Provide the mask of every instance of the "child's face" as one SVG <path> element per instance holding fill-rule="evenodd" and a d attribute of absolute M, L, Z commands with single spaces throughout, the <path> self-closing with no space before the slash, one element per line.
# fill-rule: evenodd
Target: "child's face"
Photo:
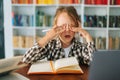
<path fill-rule="evenodd" d="M 69 25 L 74 25 L 73 19 L 72 21 L 71 19 L 68 15 L 68 14 L 64 12 L 62 13 L 58 16 L 57 22 L 57 26 L 58 26 L 62 27 L 64 24 L 65 29 L 66 30 L 59 35 L 59 36 L 62 42 L 62 43 L 67 44 L 69 45 L 71 42 L 75 34 L 75 33 L 68 28 L 72 27 L 74 27 Z"/>

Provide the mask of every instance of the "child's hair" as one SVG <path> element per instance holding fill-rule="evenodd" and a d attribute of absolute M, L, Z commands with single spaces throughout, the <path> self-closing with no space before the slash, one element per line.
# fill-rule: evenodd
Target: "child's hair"
<path fill-rule="evenodd" d="M 74 22 L 75 23 L 74 26 L 77 27 L 79 26 L 78 21 L 81 22 L 80 19 L 79 15 L 77 13 L 76 9 L 72 6 L 60 6 L 57 10 L 54 17 L 54 21 L 53 24 L 56 25 L 58 16 L 62 13 L 65 12 L 67 13 Z"/>

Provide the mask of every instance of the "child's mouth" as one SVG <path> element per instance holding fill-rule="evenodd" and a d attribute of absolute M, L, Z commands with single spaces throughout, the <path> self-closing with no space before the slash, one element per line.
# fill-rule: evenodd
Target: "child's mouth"
<path fill-rule="evenodd" d="M 68 35 L 65 35 L 65 38 L 70 38 L 72 36 Z"/>

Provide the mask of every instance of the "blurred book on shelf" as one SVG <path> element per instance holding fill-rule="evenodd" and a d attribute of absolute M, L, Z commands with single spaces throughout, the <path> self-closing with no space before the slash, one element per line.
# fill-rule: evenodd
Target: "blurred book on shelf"
<path fill-rule="evenodd" d="M 53 16 L 52 15 L 48 15 L 41 11 L 37 11 L 36 14 L 36 26 L 52 26 Z"/>
<path fill-rule="evenodd" d="M 39 4 L 80 4 L 81 2 L 81 0 L 36 0 L 36 3 Z"/>
<path fill-rule="evenodd" d="M 119 37 L 115 37 L 115 49 L 118 49 L 116 50 L 120 49 L 120 38 Z"/>
<path fill-rule="evenodd" d="M 112 37 L 109 37 L 109 49 L 111 50 L 113 46 L 113 41 Z"/>
<path fill-rule="evenodd" d="M 115 28 L 116 26 L 116 28 L 119 27 L 120 29 L 120 16 L 110 16 L 109 19 L 109 27 Z"/>
<path fill-rule="evenodd" d="M 94 37 L 93 39 L 95 43 L 96 49 L 106 49 L 106 38 L 104 37 Z"/>
<path fill-rule="evenodd" d="M 43 37 L 36 36 L 36 42 L 37 42 Z"/>
<path fill-rule="evenodd" d="M 110 0 L 110 5 L 120 5 L 120 0 Z"/>
<path fill-rule="evenodd" d="M 109 39 L 109 48 L 110 50 L 114 49 L 115 50 L 119 50 L 120 48 L 120 37 L 118 37 L 118 36 L 113 38 L 113 37 L 110 36 Z"/>
<path fill-rule="evenodd" d="M 56 2 L 56 0 L 36 0 L 36 3 L 39 4 L 55 4 Z"/>
<path fill-rule="evenodd" d="M 13 36 L 13 47 L 16 48 L 28 48 L 32 47 L 34 42 L 34 38 L 31 36 Z"/>
<path fill-rule="evenodd" d="M 87 27 L 102 27 L 100 28 L 106 27 L 107 23 L 107 17 L 106 16 L 102 16 L 90 15 L 85 15 L 84 18 L 84 26 Z"/>
<path fill-rule="evenodd" d="M 24 38 L 26 37 L 23 36 L 18 36 L 18 44 L 19 48 L 24 48 L 25 46 L 25 42 Z"/>
<path fill-rule="evenodd" d="M 18 36 L 13 36 L 13 44 L 14 48 L 17 48 L 18 46 Z"/>
<path fill-rule="evenodd" d="M 32 4 L 33 2 L 33 0 L 12 0 L 12 4 Z"/>
<path fill-rule="evenodd" d="M 108 4 L 108 0 L 85 0 L 85 4 L 89 4 L 96 5 L 107 5 Z"/>
<path fill-rule="evenodd" d="M 34 38 L 31 36 L 26 36 L 25 39 L 25 48 L 29 48 L 33 46 L 34 42 Z"/>
<path fill-rule="evenodd" d="M 12 25 L 15 26 L 34 26 L 34 25 L 33 22 L 34 24 L 34 19 L 33 15 L 27 15 L 15 14 L 13 11 L 12 13 Z"/>

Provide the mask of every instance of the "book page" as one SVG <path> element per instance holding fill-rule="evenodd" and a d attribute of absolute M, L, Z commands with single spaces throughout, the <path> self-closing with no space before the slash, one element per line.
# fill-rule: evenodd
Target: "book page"
<path fill-rule="evenodd" d="M 58 73 L 81 73 L 82 75 L 83 72 L 79 65 L 73 65 L 75 66 L 63 67 L 65 68 L 60 68 L 55 71 Z"/>
<path fill-rule="evenodd" d="M 37 62 L 31 65 L 30 70 L 29 68 L 28 74 L 35 74 L 46 73 L 53 72 L 50 62 L 51 61 L 44 61 L 42 62 Z"/>
<path fill-rule="evenodd" d="M 60 59 L 55 61 L 55 68 L 57 71 L 57 69 L 70 66 L 79 65 L 77 59 L 74 57 L 68 57 L 70 58 L 66 58 Z"/>

